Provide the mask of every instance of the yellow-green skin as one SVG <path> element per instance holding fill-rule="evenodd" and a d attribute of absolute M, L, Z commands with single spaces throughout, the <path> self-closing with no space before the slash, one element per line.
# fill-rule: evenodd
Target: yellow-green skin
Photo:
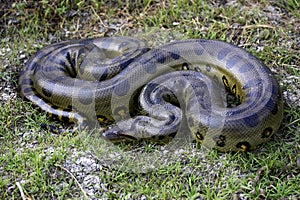
<path fill-rule="evenodd" d="M 29 100 L 54 117 L 71 122 L 94 124 L 98 121 L 103 122 L 114 120 L 118 125 L 102 133 L 104 138 L 112 141 L 125 138 L 133 138 L 137 139 L 152 138 L 159 139 L 166 136 L 173 135 L 179 130 L 185 134 L 191 133 L 194 138 L 208 148 L 215 148 L 221 151 L 242 151 L 254 149 L 268 141 L 273 134 L 277 131 L 283 116 L 283 104 L 279 87 L 270 70 L 262 64 L 253 56 L 242 49 L 230 44 L 218 41 L 201 39 L 177 41 L 149 50 L 141 40 L 125 37 L 113 37 L 68 41 L 54 44 L 41 49 L 27 64 L 21 73 L 19 80 L 20 92 L 23 98 Z M 225 99 L 228 93 L 234 96 L 235 100 L 240 103 L 236 107 L 228 106 Z M 137 107 L 139 108 L 138 116 L 132 116 Z"/>

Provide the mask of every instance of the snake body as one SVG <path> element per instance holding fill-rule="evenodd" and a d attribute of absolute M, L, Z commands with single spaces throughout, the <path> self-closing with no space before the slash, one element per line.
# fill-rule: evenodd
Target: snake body
<path fill-rule="evenodd" d="M 101 134 L 105 138 L 112 141 L 125 138 L 133 138 L 137 139 L 150 138 L 158 139 L 178 132 L 191 133 L 194 139 L 209 148 L 215 148 L 221 151 L 234 151 L 255 149 L 267 141 L 278 129 L 283 116 L 283 104 L 279 87 L 274 77 L 269 69 L 258 61 L 255 57 L 238 47 L 224 42 L 204 39 L 195 39 L 172 42 L 149 50 L 143 41 L 132 38 L 124 37 L 101 38 L 67 41 L 50 45 L 38 51 L 29 61 L 21 72 L 19 80 L 20 93 L 23 98 L 29 100 L 51 115 L 59 119 L 82 124 L 86 121 L 90 124 L 115 121 L 117 125 Z M 233 98 L 236 103 L 232 105 L 228 104 L 228 98 Z"/>

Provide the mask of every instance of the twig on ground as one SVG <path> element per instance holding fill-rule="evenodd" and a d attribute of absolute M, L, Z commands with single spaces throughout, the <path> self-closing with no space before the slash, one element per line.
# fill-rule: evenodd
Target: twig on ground
<path fill-rule="evenodd" d="M 16 182 L 16 184 L 20 192 L 22 199 L 23 200 L 27 200 L 27 199 L 23 191 L 22 187 L 19 182 Z"/>
<path fill-rule="evenodd" d="M 78 185 L 84 196 L 84 199 L 88 199 L 88 197 L 86 193 L 76 178 L 69 170 L 60 165 L 56 164 L 55 165 L 55 166 L 59 167 L 65 171 L 69 174 L 70 174 L 70 175 L 74 180 L 77 185 Z"/>

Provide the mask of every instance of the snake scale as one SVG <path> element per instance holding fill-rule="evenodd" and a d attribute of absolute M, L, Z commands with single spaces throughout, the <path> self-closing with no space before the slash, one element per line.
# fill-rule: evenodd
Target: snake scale
<path fill-rule="evenodd" d="M 283 116 L 283 105 L 280 89 L 271 71 L 253 56 L 237 46 L 216 40 L 192 39 L 172 42 L 155 48 L 149 49 L 143 41 L 128 37 L 105 37 L 101 38 L 65 41 L 44 47 L 35 54 L 20 73 L 19 81 L 20 93 L 23 98 L 32 102 L 50 115 L 64 121 L 75 122 L 81 126 L 85 124 L 105 123 L 113 121 L 117 124 L 102 133 L 103 138 L 113 141 L 126 138 L 131 139 L 144 139 L 151 138 L 160 139 L 165 136 L 174 135 L 180 128 L 185 134 L 189 134 L 207 148 L 214 148 L 220 151 L 242 151 L 255 149 L 267 141 L 278 129 Z M 235 103 L 228 103 L 232 99 Z"/>

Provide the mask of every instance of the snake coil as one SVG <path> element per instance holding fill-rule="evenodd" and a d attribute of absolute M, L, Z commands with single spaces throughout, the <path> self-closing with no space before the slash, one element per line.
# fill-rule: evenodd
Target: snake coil
<path fill-rule="evenodd" d="M 215 148 L 221 151 L 251 150 L 268 141 L 278 128 L 283 116 L 283 104 L 279 87 L 270 70 L 258 61 L 255 57 L 238 47 L 224 42 L 200 39 L 177 41 L 148 50 L 144 42 L 133 38 L 125 37 L 112 37 L 67 41 L 50 45 L 38 51 L 27 64 L 20 74 L 19 82 L 20 92 L 23 98 L 31 101 L 49 114 L 59 119 L 81 124 L 86 121 L 94 123 L 99 122 L 103 123 L 114 120 L 118 124 L 103 133 L 103 137 L 112 141 L 125 138 L 158 138 L 168 136 L 180 131 L 184 134 L 191 133 L 193 138 L 209 148 Z M 227 104 L 230 98 L 234 99 L 237 104 Z"/>

